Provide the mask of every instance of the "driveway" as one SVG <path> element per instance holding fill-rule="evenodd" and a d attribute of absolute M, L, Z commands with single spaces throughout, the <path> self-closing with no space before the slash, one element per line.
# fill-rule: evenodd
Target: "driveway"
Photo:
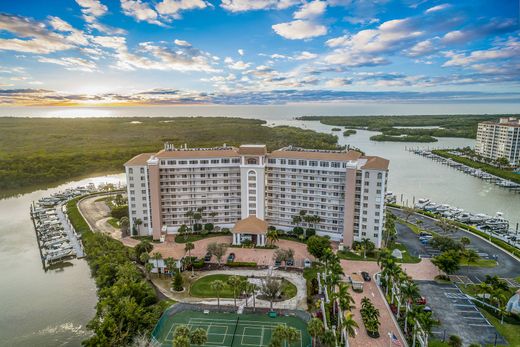
<path fill-rule="evenodd" d="M 412 224 L 418 220 L 422 221 L 421 228 L 426 230 L 433 231 L 456 240 L 460 240 L 464 236 L 469 238 L 471 242 L 468 248 L 473 249 L 483 258 L 487 258 L 496 257 L 498 264 L 495 268 L 465 267 L 456 274 L 469 277 L 472 282 L 479 283 L 484 280 L 486 275 L 496 275 L 502 278 L 513 279 L 520 276 L 520 262 L 510 255 L 494 245 L 469 232 L 459 229 L 457 231 L 445 233 L 436 225 L 434 220 L 416 213 L 408 219 Z M 411 254 L 423 257 L 430 257 L 439 254 L 439 251 L 423 245 L 419 242 L 418 238 L 409 227 L 400 223 L 396 223 L 397 236 L 400 243 L 405 244 Z M 404 219 L 405 217 L 404 213 L 398 209 L 390 208 L 393 214 Z"/>
<path fill-rule="evenodd" d="M 493 344 L 497 334 L 497 342 L 500 346 L 507 343 L 504 339 L 479 311 L 475 305 L 460 291 L 458 287 L 452 284 L 438 284 L 435 282 L 417 282 L 422 295 L 428 300 L 428 304 L 432 309 L 435 318 L 440 320 L 441 325 L 435 326 L 432 330 L 432 335 L 437 339 L 447 338 L 451 335 L 456 335 L 462 338 L 465 345 L 476 343 L 483 345 Z"/>
<path fill-rule="evenodd" d="M 388 333 L 392 333 L 399 338 L 399 340 L 404 347 L 403 341 L 399 333 L 399 330 L 394 320 L 391 312 L 389 308 L 386 304 L 382 294 L 378 289 L 375 280 L 368 282 L 364 282 L 364 289 L 362 293 L 351 292 L 355 302 L 355 309 L 353 310 L 354 318 L 360 327 L 356 329 L 356 337 L 349 339 L 350 346 L 357 347 L 385 347 L 389 346 L 389 342 Z M 361 307 L 361 301 L 364 297 L 368 297 L 380 312 L 380 319 L 381 325 L 379 329 L 380 335 L 379 339 L 374 339 L 368 336 L 362 322 L 360 311 Z M 375 273 L 379 272 L 380 270 L 376 262 L 360 261 L 355 261 L 341 260 L 341 264 L 346 276 L 355 272 L 359 274 L 362 271 L 368 271 L 373 279 Z"/>

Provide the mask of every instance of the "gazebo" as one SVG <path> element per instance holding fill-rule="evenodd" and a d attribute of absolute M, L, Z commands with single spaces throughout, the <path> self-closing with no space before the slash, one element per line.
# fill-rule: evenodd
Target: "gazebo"
<path fill-rule="evenodd" d="M 241 245 L 244 240 L 249 240 L 258 246 L 266 246 L 266 235 L 268 228 L 268 223 L 263 220 L 258 218 L 255 216 L 250 216 L 246 218 L 241 220 L 236 223 L 232 230 L 233 239 L 232 245 Z"/>

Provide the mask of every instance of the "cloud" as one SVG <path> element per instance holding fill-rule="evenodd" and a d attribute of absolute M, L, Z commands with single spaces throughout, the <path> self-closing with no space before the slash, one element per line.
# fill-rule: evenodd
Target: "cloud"
<path fill-rule="evenodd" d="M 452 6 L 449 4 L 442 4 L 440 5 L 439 5 L 429 8 L 425 11 L 426 14 L 440 11 L 444 10 Z"/>
<path fill-rule="evenodd" d="M 279 10 L 286 9 L 301 2 L 298 0 L 222 0 L 221 7 L 231 12 L 241 12 L 255 10 L 264 10 L 275 9 Z"/>
<path fill-rule="evenodd" d="M 6 50 L 30 53 L 46 54 L 58 51 L 68 50 L 75 46 L 63 35 L 48 30 L 44 23 L 35 21 L 29 18 L 15 15 L 4 14 L 0 13 L 0 31 L 4 30 L 18 37 L 14 38 L 0 38 L 0 50 Z M 57 22 L 53 24 L 57 25 Z"/>
<path fill-rule="evenodd" d="M 315 0 L 304 4 L 298 11 L 294 13 L 294 19 L 313 19 L 320 16 L 325 12 L 327 5 L 326 1 Z"/>
<path fill-rule="evenodd" d="M 62 19 L 58 17 L 51 16 L 49 19 L 49 23 L 52 28 L 57 31 L 69 33 L 71 34 L 65 38 L 72 43 L 84 46 L 90 44 L 85 34 L 80 30 L 76 29 Z"/>
<path fill-rule="evenodd" d="M 487 50 L 477 50 L 470 53 L 458 53 L 451 51 L 444 52 L 445 57 L 450 58 L 441 66 L 445 67 L 456 66 L 466 67 L 476 63 L 480 63 L 485 61 L 496 60 L 513 59 L 510 61 L 516 61 L 520 63 L 520 41 L 515 38 L 511 38 L 504 43 Z"/>
<path fill-rule="evenodd" d="M 408 50 L 407 54 L 412 57 L 417 57 L 426 55 L 437 51 L 438 49 L 438 45 L 433 43 L 434 39 L 429 39 L 417 43 Z"/>
<path fill-rule="evenodd" d="M 273 30 L 279 35 L 287 39 L 295 40 L 300 39 L 307 39 L 311 38 L 325 35 L 327 32 L 327 28 L 323 25 L 314 23 L 314 22 L 302 20 L 296 20 L 284 23 L 276 24 L 272 26 Z"/>
<path fill-rule="evenodd" d="M 75 71 L 80 71 L 91 72 L 95 71 L 97 67 L 95 63 L 81 58 L 72 57 L 54 58 L 40 57 L 37 61 L 44 63 L 48 63 L 55 64 L 63 66 L 68 70 Z"/>
<path fill-rule="evenodd" d="M 180 12 L 183 11 L 199 9 L 203 9 L 209 6 L 207 2 L 203 0 L 163 0 L 155 6 L 156 11 L 163 17 L 167 18 L 168 20 L 181 18 Z"/>
<path fill-rule="evenodd" d="M 473 40 L 490 35 L 494 36 L 514 31 L 518 29 L 517 19 L 509 18 L 503 18 L 499 19 L 494 19 L 490 20 L 485 23 L 479 22 L 473 24 L 472 26 L 465 29 L 451 31 L 445 34 L 442 40 L 443 43 L 448 44 L 457 44 L 470 42 Z"/>
<path fill-rule="evenodd" d="M 241 56 L 245 55 L 243 54 L 245 53 L 243 49 L 238 49 L 238 54 Z"/>
<path fill-rule="evenodd" d="M 151 24 L 155 24 L 160 26 L 164 26 L 164 24 L 158 20 L 158 13 L 153 9 L 146 3 L 144 3 L 140 0 L 121 0 L 121 7 L 125 15 L 135 18 L 138 22 L 140 21 L 144 21 Z"/>
<path fill-rule="evenodd" d="M 123 29 L 117 28 L 107 25 L 101 23 L 97 20 L 107 13 L 108 9 L 106 5 L 102 4 L 100 0 L 75 0 L 77 4 L 81 7 L 81 11 L 84 19 L 90 29 L 94 29 L 98 31 L 106 34 L 113 35 L 125 34 L 127 32 Z"/>
<path fill-rule="evenodd" d="M 188 42 L 183 40 L 175 39 L 174 42 L 176 45 L 184 47 L 191 47 L 191 44 Z"/>
<path fill-rule="evenodd" d="M 352 84 L 352 80 L 347 78 L 337 77 L 338 78 L 333 78 L 327 81 L 326 81 L 325 85 L 328 87 L 333 88 L 343 87 Z"/>
<path fill-rule="evenodd" d="M 293 57 L 296 60 L 308 60 L 317 58 L 318 56 L 317 54 L 306 51 L 302 51 L 302 52 Z"/>
<path fill-rule="evenodd" d="M 236 70 L 244 70 L 250 67 L 251 65 L 251 63 L 247 63 L 239 60 L 240 61 L 235 61 L 230 57 L 226 57 L 224 61 L 227 65 L 228 68 Z"/>
<path fill-rule="evenodd" d="M 377 23 L 379 22 L 379 19 L 375 18 L 356 17 L 352 16 L 347 16 L 343 19 L 347 22 L 354 25 L 367 25 Z"/>

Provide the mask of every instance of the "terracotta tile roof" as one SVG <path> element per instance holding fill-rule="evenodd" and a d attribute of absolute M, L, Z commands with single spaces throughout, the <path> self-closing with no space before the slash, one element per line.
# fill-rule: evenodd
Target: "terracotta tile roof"
<path fill-rule="evenodd" d="M 266 234 L 268 227 L 268 223 L 263 220 L 258 218 L 255 216 L 250 216 L 237 222 L 233 228 L 232 233 L 256 234 Z"/>
<path fill-rule="evenodd" d="M 197 149 L 189 150 L 180 150 L 170 151 L 160 150 L 155 156 L 161 159 L 168 158 L 182 158 L 186 159 L 195 158 L 203 158 L 226 157 L 239 157 L 238 149 L 231 147 L 228 149 L 219 149 L 195 150 Z"/>
<path fill-rule="evenodd" d="M 360 168 L 365 169 L 386 170 L 388 170 L 389 164 L 389 160 L 376 156 L 366 156 L 361 158 L 366 159 L 367 159 L 367 162 Z"/>
<path fill-rule="evenodd" d="M 268 157 L 275 158 L 287 158 L 296 159 L 319 160 L 348 161 L 353 160 L 357 160 L 362 154 L 356 151 L 340 152 L 331 152 L 309 151 L 302 151 L 280 150 L 274 150 Z"/>
<path fill-rule="evenodd" d="M 267 154 L 267 150 L 266 145 L 242 145 L 239 147 L 239 151 L 238 151 L 240 155 L 265 155 Z"/>
<path fill-rule="evenodd" d="M 143 153 L 138 155 L 137 155 L 128 161 L 123 165 L 128 166 L 142 166 L 146 165 L 147 161 L 151 156 L 155 154 L 156 153 Z"/>

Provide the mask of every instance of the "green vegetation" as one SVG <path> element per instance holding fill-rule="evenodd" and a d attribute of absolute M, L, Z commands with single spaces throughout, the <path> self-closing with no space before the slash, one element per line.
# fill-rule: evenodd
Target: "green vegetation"
<path fill-rule="evenodd" d="M 218 280 L 222 281 L 225 284 L 220 292 L 220 298 L 233 298 L 233 289 L 228 283 L 228 279 L 233 276 L 222 274 L 216 274 L 212 275 L 208 275 L 200 278 L 193 283 L 190 290 L 190 295 L 194 297 L 208 298 L 212 298 L 216 297 L 215 292 L 211 287 L 211 282 Z"/>
<path fill-rule="evenodd" d="M 133 253 L 120 242 L 104 234 L 92 232 L 79 212 L 76 204 L 80 197 L 67 202 L 67 213 L 72 224 L 77 232 L 81 233 L 87 260 L 98 289 L 98 302 L 96 306 L 96 315 L 86 326 L 95 334 L 82 343 L 86 346 L 113 345 L 129 345 L 136 336 L 148 334 L 154 326 L 166 306 L 171 303 L 165 302 L 158 302 L 154 289 L 146 280 L 132 258 Z"/>
<path fill-rule="evenodd" d="M 494 175 L 520 184 L 520 175 L 515 173 L 510 170 L 497 168 L 497 167 L 484 163 L 479 162 L 463 157 L 450 153 L 450 150 L 432 150 L 432 153 L 436 154 L 445 158 L 449 158 L 456 162 L 481 170 Z"/>
<path fill-rule="evenodd" d="M 208 238 L 220 236 L 230 235 L 230 232 L 225 231 L 227 232 L 220 232 L 200 233 L 195 233 L 183 235 L 176 235 L 175 240 L 176 243 L 184 243 L 193 242 Z"/>
<path fill-rule="evenodd" d="M 375 251 L 371 253 L 364 259 L 363 254 L 358 253 L 348 250 L 344 250 L 342 251 L 338 251 L 337 255 L 342 259 L 357 261 L 377 261 L 380 251 Z M 403 244 L 395 243 L 389 249 L 390 253 L 395 249 L 401 250 L 403 257 L 402 259 L 394 259 L 398 263 L 418 263 L 422 260 L 419 257 L 411 256 L 408 252 L 406 248 Z"/>
<path fill-rule="evenodd" d="M 370 140 L 374 141 L 383 142 L 387 141 L 388 142 L 419 142 L 424 143 L 437 142 L 437 139 L 429 135 L 405 135 L 403 136 L 399 135 L 395 136 L 384 133 L 377 135 L 370 136 Z"/>
<path fill-rule="evenodd" d="M 111 218 L 107 221 L 112 227 L 113 225 L 113 227 L 118 229 L 119 227 L 119 220 L 115 218 Z"/>
<path fill-rule="evenodd" d="M 335 127 L 331 129 L 332 131 L 336 132 L 341 131 L 341 128 L 339 128 Z"/>
<path fill-rule="evenodd" d="M 349 137 L 347 136 L 353 135 L 357 133 L 357 131 L 353 129 L 348 129 L 344 131 L 343 134 L 344 137 Z"/>
<path fill-rule="evenodd" d="M 475 138 L 478 123 L 484 121 L 497 119 L 504 115 L 411 115 L 409 116 L 335 116 L 331 117 L 327 116 L 305 116 L 297 118 L 300 120 L 315 120 L 319 121 L 323 124 L 334 126 L 342 126 L 351 128 L 364 129 L 372 131 L 379 131 L 391 136 L 406 135 L 444 137 L 452 137 Z M 439 127 L 437 128 L 417 128 L 419 127 Z M 397 127 L 409 127 L 407 128 L 395 128 Z"/>
<path fill-rule="evenodd" d="M 194 118 L 72 118 L 17 118 L 1 117 L 0 122 L 2 133 L 0 140 L 0 191 L 6 195 L 15 193 L 15 189 L 34 187 L 40 185 L 57 183 L 65 180 L 82 176 L 102 173 L 121 172 L 123 163 L 137 154 L 144 152 L 156 152 L 162 148 L 165 141 L 169 141 L 179 145 L 186 143 L 193 147 L 201 146 L 236 145 L 243 143 L 266 143 L 270 150 L 289 145 L 311 148 L 332 149 L 337 147 L 337 136 L 287 126 L 271 127 L 264 126 L 265 122 L 260 120 L 221 117 L 209 118 L 198 117 Z"/>

